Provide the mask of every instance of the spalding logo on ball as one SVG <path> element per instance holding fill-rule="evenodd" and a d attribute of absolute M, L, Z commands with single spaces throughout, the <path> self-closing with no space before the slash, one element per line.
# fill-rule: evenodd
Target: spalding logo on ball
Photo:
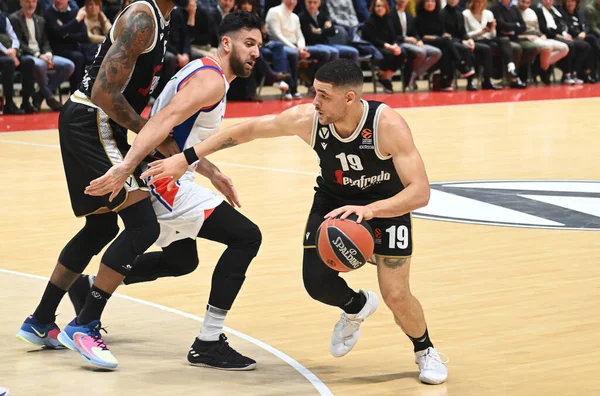
<path fill-rule="evenodd" d="M 339 216 L 333 219 L 326 219 L 320 226 L 317 232 L 316 238 L 317 244 L 317 252 L 322 261 L 330 267 L 339 272 L 348 272 L 362 267 L 373 254 L 374 250 L 374 241 L 373 232 L 368 223 L 364 221 L 357 223 L 358 215 L 351 215 L 342 221 Z"/>

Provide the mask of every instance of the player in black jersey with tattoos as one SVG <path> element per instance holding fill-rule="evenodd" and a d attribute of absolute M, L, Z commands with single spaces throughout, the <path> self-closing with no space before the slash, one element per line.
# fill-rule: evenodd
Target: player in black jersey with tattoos
<path fill-rule="evenodd" d="M 347 216 L 353 212 L 370 223 L 376 234 L 374 263 L 376 262 L 381 293 L 385 302 L 393 313 L 397 323 L 414 344 L 415 360 L 420 370 L 420 380 L 434 385 L 446 382 L 448 371 L 429 338 L 423 311 L 419 302 L 410 292 L 409 275 L 412 251 L 412 232 L 410 212 L 427 204 L 430 194 L 429 183 L 421 157 L 413 142 L 409 127 L 400 115 L 381 102 L 361 100 L 363 76 L 359 67 L 349 60 L 336 60 L 325 65 L 317 71 L 314 84 L 317 94 L 312 104 L 300 105 L 276 115 L 265 116 L 227 128 L 182 153 L 167 159 L 154 162 L 142 177 L 152 176 L 153 181 L 173 176 L 172 185 L 187 171 L 188 162 L 221 149 L 261 138 L 296 135 L 312 147 L 319 157 L 321 173 L 317 180 L 316 193 L 305 231 L 303 269 L 305 288 L 314 299 L 344 310 L 333 331 L 330 349 L 333 356 L 340 357 L 348 353 L 358 341 L 360 324 L 378 308 L 378 299 L 374 292 L 353 291 L 338 273 L 321 262 L 315 247 L 315 234 L 324 217 Z M 116 185 L 108 188 L 105 192 L 120 188 Z"/>
<path fill-rule="evenodd" d="M 100 317 L 107 301 L 131 269 L 136 256 L 143 253 L 152 245 L 159 235 L 159 228 L 147 190 L 138 173 L 130 177 L 115 199 L 109 202 L 109 196 L 93 197 L 85 194 L 84 190 L 90 181 L 102 175 L 115 164 L 121 163 L 128 150 L 127 131 L 139 132 L 147 121 L 140 116 L 160 78 L 169 32 L 169 15 L 174 6 L 173 0 L 137 0 L 122 11 L 96 54 L 79 87 L 62 109 L 59 120 L 59 132 L 62 157 L 73 211 L 77 217 L 85 217 L 85 225 L 62 250 L 52 276 L 34 313 L 26 319 L 17 335 L 19 339 L 38 345 L 56 348 L 66 346 L 80 353 L 85 360 L 105 368 L 116 368 L 118 363 L 100 336 Z M 54 322 L 56 310 L 63 296 L 97 253 L 115 238 L 101 258 L 100 269 L 81 312 L 62 332 Z M 167 155 L 178 151 L 176 143 L 166 141 L 159 149 Z M 121 217 L 125 227 L 119 235 L 117 216 Z"/>

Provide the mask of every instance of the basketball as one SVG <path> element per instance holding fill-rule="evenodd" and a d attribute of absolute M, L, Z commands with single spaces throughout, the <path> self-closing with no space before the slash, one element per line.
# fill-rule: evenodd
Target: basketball
<path fill-rule="evenodd" d="M 366 221 L 359 223 L 355 222 L 359 216 L 351 215 L 344 219 L 340 219 L 339 217 L 326 219 L 320 226 L 317 232 L 316 238 L 317 252 L 322 261 L 327 265 L 333 269 L 340 272 L 348 272 L 362 267 L 373 254 L 374 250 L 374 238 L 372 229 Z"/>

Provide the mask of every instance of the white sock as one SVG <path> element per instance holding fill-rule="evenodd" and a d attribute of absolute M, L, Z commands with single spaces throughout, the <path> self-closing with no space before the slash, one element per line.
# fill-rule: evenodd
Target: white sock
<path fill-rule="evenodd" d="M 515 62 L 510 62 L 507 66 L 508 72 L 510 72 L 514 71 L 516 67 L 514 63 Z"/>
<path fill-rule="evenodd" d="M 225 319 L 228 311 L 215 307 L 208 305 L 204 319 L 203 325 L 201 329 L 197 338 L 202 341 L 218 341 L 220 336 L 223 332 L 223 328 Z"/>

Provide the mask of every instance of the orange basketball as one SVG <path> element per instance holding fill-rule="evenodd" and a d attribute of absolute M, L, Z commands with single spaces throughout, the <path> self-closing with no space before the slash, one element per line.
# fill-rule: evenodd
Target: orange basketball
<path fill-rule="evenodd" d="M 373 232 L 366 220 L 359 223 L 355 221 L 359 218 L 355 215 L 351 215 L 343 220 L 339 218 L 331 219 L 326 219 L 320 226 L 317 232 L 316 238 L 317 242 L 317 251 L 322 261 L 334 270 L 341 272 L 346 272 L 358 269 L 364 265 L 371 257 L 374 251 L 374 241 Z"/>

